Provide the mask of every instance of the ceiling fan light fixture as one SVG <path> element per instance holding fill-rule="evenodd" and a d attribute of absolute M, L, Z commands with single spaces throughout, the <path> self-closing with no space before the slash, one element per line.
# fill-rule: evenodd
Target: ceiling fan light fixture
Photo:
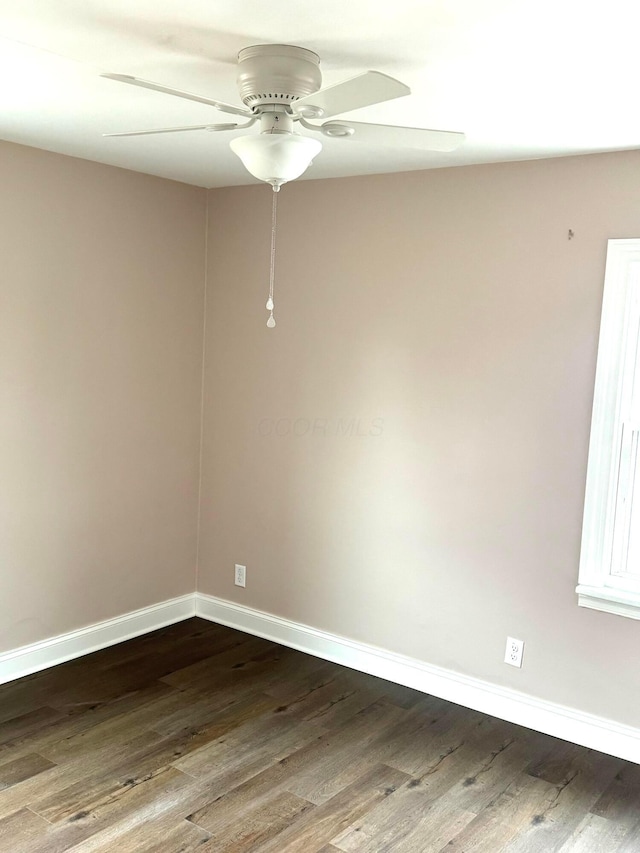
<path fill-rule="evenodd" d="M 276 189 L 286 182 L 296 179 L 306 171 L 313 159 L 322 150 L 322 144 L 318 140 L 293 133 L 261 133 L 261 134 L 238 137 L 230 142 L 231 149 L 240 159 L 247 170 L 255 177 L 270 184 Z"/>

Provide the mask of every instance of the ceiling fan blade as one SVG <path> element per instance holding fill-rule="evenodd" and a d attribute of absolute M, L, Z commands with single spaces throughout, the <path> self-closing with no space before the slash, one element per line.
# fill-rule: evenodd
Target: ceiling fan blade
<path fill-rule="evenodd" d="M 212 132 L 231 130 L 247 126 L 247 124 L 229 123 L 224 124 L 187 126 L 127 132 L 103 133 L 102 137 L 123 137 L 162 134 L 191 131 L 204 130 Z M 252 124 L 253 122 L 247 123 Z"/>
<path fill-rule="evenodd" d="M 242 116 L 250 116 L 253 114 L 249 110 L 220 101 L 208 98 L 165 86 L 130 75 L 112 74 L 100 74 L 101 77 L 132 85 L 170 95 L 212 106 L 221 111 Z"/>
<path fill-rule="evenodd" d="M 305 118 L 315 118 L 328 117 L 411 94 L 409 87 L 394 78 L 377 71 L 368 71 L 359 75 L 297 100 L 291 106 L 294 113 Z"/>
<path fill-rule="evenodd" d="M 458 132 L 356 122 L 342 121 L 326 122 L 314 128 L 331 137 L 351 139 L 355 141 L 377 144 L 381 146 L 447 152 L 452 151 L 459 147 L 465 140 L 465 134 Z"/>

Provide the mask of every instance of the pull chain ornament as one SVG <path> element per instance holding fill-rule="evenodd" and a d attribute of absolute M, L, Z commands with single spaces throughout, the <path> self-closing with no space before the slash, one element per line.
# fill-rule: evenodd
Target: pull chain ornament
<path fill-rule="evenodd" d="M 268 328 L 275 328 L 276 322 L 273 314 L 274 306 L 274 302 L 273 298 L 274 290 L 275 266 L 276 237 L 277 217 L 277 202 L 280 186 L 273 183 L 272 225 L 271 234 L 270 280 L 269 295 L 266 304 L 266 309 L 271 313 L 266 324 Z"/>

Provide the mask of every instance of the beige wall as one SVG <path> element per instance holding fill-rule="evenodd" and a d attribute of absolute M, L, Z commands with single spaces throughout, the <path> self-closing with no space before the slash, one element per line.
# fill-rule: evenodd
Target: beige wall
<path fill-rule="evenodd" d="M 637 237 L 640 229 L 640 153 L 608 155 L 294 184 L 280 195 L 275 331 L 266 330 L 271 193 L 265 186 L 211 191 L 209 197 L 207 332 L 199 590 L 639 727 L 636 621 L 577 608 L 575 592 L 590 414 L 607 237 Z M 0 145 L 2 269 L 0 292 L 0 652 L 193 591 L 196 551 L 206 194 L 200 189 L 4 143 Z M 501 663 L 507 633 L 526 640 L 525 667 L 518 671 Z M 247 590 L 233 587 L 233 562 L 248 565 Z"/>
<path fill-rule="evenodd" d="M 275 331 L 266 329 L 271 194 L 266 186 L 210 191 L 209 261 L 203 483 L 199 581 L 201 591 L 633 725 L 639 726 L 638 622 L 578 608 L 575 592 L 606 239 L 640 235 L 640 154 L 635 152 L 296 184 L 284 188 L 280 198 Z M 502 663 L 507 634 L 526 640 L 525 667 L 519 671 Z M 233 562 L 248 565 L 247 589 L 233 586 Z"/>
<path fill-rule="evenodd" d="M 0 651 L 40 640 L 193 590 L 195 568 L 204 273 L 204 190 L 6 143 L 0 143 L 0 223 L 2 267 L 0 281 Z"/>

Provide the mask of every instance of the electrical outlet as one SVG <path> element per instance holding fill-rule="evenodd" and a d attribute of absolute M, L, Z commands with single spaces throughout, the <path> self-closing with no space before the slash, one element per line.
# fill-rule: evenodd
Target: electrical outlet
<path fill-rule="evenodd" d="M 524 647 L 524 642 L 525 641 L 508 637 L 506 642 L 505 663 L 509 664 L 516 667 L 521 667 Z"/>
<path fill-rule="evenodd" d="M 246 587 L 246 566 L 237 564 L 235 564 L 235 585 L 242 587 Z"/>

